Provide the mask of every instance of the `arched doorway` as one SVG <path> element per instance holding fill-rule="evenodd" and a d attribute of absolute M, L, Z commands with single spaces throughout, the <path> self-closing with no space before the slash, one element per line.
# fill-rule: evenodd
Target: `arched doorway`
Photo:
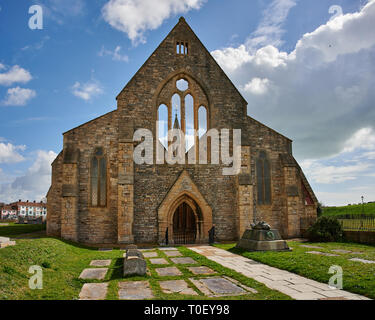
<path fill-rule="evenodd" d="M 197 232 L 197 223 L 194 211 L 187 202 L 182 202 L 177 208 L 174 213 L 173 218 L 173 236 L 174 244 L 192 244 L 196 242 Z"/>

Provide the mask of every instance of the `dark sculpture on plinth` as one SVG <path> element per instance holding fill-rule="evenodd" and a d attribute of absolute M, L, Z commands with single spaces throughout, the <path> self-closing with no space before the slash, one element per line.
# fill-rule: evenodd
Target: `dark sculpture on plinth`
<path fill-rule="evenodd" d="M 247 229 L 244 233 L 240 241 L 238 242 L 237 247 L 244 249 L 248 251 L 291 251 L 286 241 L 282 239 L 277 229 L 272 229 L 270 225 L 263 221 L 261 222 L 251 224 L 251 229 Z"/>

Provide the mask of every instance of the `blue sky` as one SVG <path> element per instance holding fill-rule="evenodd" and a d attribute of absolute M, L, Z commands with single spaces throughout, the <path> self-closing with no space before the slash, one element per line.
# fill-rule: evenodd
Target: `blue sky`
<path fill-rule="evenodd" d="M 317 195 L 325 204 L 336 205 L 359 202 L 362 194 L 367 201 L 375 200 L 375 110 L 374 106 L 375 42 L 375 2 L 360 0 L 234 0 L 165 0 L 161 1 L 143 0 L 0 0 L 0 202 L 20 199 L 39 200 L 48 190 L 50 182 L 50 163 L 62 148 L 62 133 L 70 129 L 116 108 L 115 97 L 183 15 L 193 29 L 249 102 L 249 115 L 279 131 L 294 140 L 294 151 Z M 43 7 L 43 30 L 31 30 L 28 25 L 30 17 L 29 7 L 36 4 Z M 335 6 L 341 10 L 329 13 L 331 6 Z M 329 21 L 337 13 L 337 18 Z"/>

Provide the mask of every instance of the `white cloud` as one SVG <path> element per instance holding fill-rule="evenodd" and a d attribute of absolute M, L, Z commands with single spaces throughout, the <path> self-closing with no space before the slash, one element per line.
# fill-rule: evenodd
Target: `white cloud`
<path fill-rule="evenodd" d="M 205 0 L 129 0 L 111 0 L 103 6 L 102 12 L 104 19 L 108 23 L 114 28 L 127 34 L 133 45 L 146 42 L 144 34 L 147 30 L 153 30 L 158 28 L 163 22 L 165 20 L 172 16 L 179 14 L 183 14 L 193 9 L 200 9 Z"/>
<path fill-rule="evenodd" d="M 16 177 L 11 183 L 0 184 L 0 200 L 7 202 L 17 201 L 18 199 L 29 200 L 36 200 L 38 201 L 45 197 L 51 183 L 51 164 L 57 155 L 52 151 L 38 151 L 34 162 L 33 163 L 23 176 Z"/>
<path fill-rule="evenodd" d="M 7 95 L 4 101 L 3 102 L 4 105 L 9 106 L 22 106 L 26 105 L 28 101 L 36 96 L 36 92 L 34 90 L 21 88 L 19 87 L 14 87 L 16 88 L 11 88 L 7 90 Z"/>
<path fill-rule="evenodd" d="M 92 81 L 82 84 L 79 82 L 77 82 L 73 85 L 72 89 L 72 93 L 76 96 L 86 101 L 92 100 L 91 99 L 95 96 L 97 96 L 103 93 L 103 89 L 101 88 L 100 84 L 94 81 Z"/>
<path fill-rule="evenodd" d="M 250 82 L 246 84 L 243 90 L 246 92 L 253 93 L 251 94 L 257 95 L 261 95 L 265 94 L 268 90 L 268 89 L 270 82 L 268 79 L 253 78 Z"/>
<path fill-rule="evenodd" d="M 104 56 L 111 56 L 112 58 L 112 60 L 116 61 L 129 62 L 129 58 L 127 55 L 123 55 L 119 52 L 121 51 L 121 46 L 117 46 L 114 51 L 108 50 L 104 48 L 104 45 L 99 53 L 99 56 L 103 57 Z"/>
<path fill-rule="evenodd" d="M 63 0 L 65 1 L 57 0 L 39 0 L 35 3 L 43 6 L 43 16 L 54 21 L 61 25 L 64 24 L 65 20 L 69 18 L 79 16 L 85 13 L 85 0 Z"/>
<path fill-rule="evenodd" d="M 25 83 L 29 82 L 32 78 L 30 72 L 24 69 L 17 65 L 16 65 L 11 68 L 11 69 L 4 73 L 0 73 L 0 85 L 9 86 L 13 85 L 15 83 Z M 5 66 L 1 64 L 0 66 L 0 70 L 6 69 L 6 67 Z"/>
<path fill-rule="evenodd" d="M 375 65 L 375 34 L 372 30 L 375 19 L 375 0 L 372 0 L 358 12 L 340 16 L 302 37 L 292 52 L 285 52 L 272 45 L 272 39 L 262 47 L 255 50 L 253 45 L 249 45 L 249 41 L 236 48 L 227 48 L 212 52 L 214 57 L 241 91 L 248 102 L 248 114 L 294 140 L 294 152 L 298 159 L 317 159 L 338 154 L 342 151 L 348 139 L 363 128 L 375 128 L 375 110 L 374 106 L 375 96 L 375 79 L 373 72 Z M 254 78 L 270 80 L 267 94 L 255 95 L 251 89 L 256 83 L 252 82 Z"/>
<path fill-rule="evenodd" d="M 292 0 L 275 0 L 263 11 L 263 18 L 257 29 L 251 36 L 247 41 L 247 46 L 252 49 L 255 49 L 266 45 L 279 46 L 284 42 L 280 39 L 285 32 L 282 27 L 291 9 L 296 5 L 296 1 Z"/>
<path fill-rule="evenodd" d="M 24 161 L 26 159 L 18 152 L 23 151 L 27 148 L 24 145 L 16 146 L 10 143 L 4 144 L 6 143 L 0 143 L 0 164 L 3 163 L 16 163 Z"/>
<path fill-rule="evenodd" d="M 351 152 L 358 149 L 372 150 L 372 152 L 375 152 L 375 131 L 371 128 L 362 128 L 355 133 L 345 144 L 345 146 L 343 152 Z"/>

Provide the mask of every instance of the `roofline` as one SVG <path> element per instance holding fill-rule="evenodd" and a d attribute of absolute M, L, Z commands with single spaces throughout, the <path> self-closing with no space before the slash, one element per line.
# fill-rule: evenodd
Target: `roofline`
<path fill-rule="evenodd" d="M 93 119 L 76 127 L 69 130 L 63 133 L 62 135 L 64 135 L 73 131 L 81 127 L 86 125 L 99 119 L 103 117 L 108 115 L 109 114 L 117 111 L 117 109 L 113 110 L 103 115 Z"/>
<path fill-rule="evenodd" d="M 264 124 L 259 121 L 248 115 L 247 114 L 247 118 L 248 118 L 263 126 L 267 128 L 271 131 L 281 136 L 291 142 L 293 142 L 293 140 L 289 138 L 277 131 Z"/>
<path fill-rule="evenodd" d="M 234 85 L 232 81 L 225 72 L 212 55 L 208 50 L 194 31 L 186 21 L 184 17 L 180 17 L 179 21 L 172 29 L 163 39 L 157 47 L 147 59 L 133 76 L 124 87 L 117 96 L 116 99 L 117 100 L 121 94 L 128 86 L 141 70 L 148 62 L 154 54 L 161 46 L 164 42 L 177 27 L 181 22 L 184 22 L 202 46 L 210 56 L 214 62 L 229 81 L 235 89 L 242 99 L 245 104 L 248 105 L 248 103 L 246 100 L 235 85 Z"/>

